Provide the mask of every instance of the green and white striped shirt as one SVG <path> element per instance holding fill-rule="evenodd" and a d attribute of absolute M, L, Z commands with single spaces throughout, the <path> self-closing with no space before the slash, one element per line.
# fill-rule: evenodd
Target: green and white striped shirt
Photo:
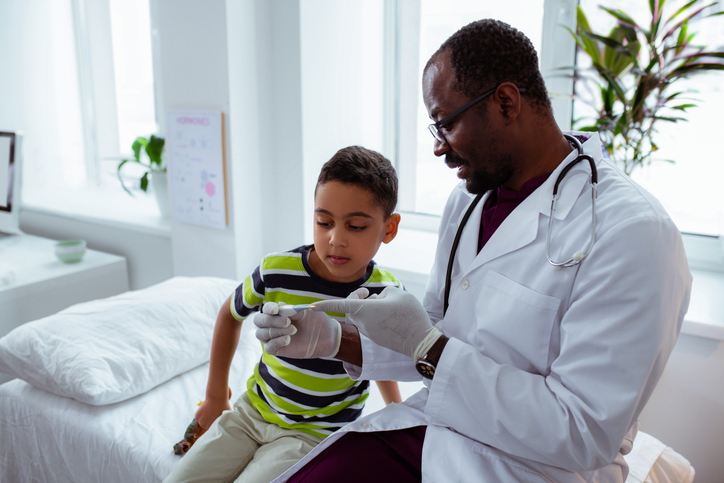
<path fill-rule="evenodd" d="M 247 393 L 253 405 L 267 421 L 285 428 L 294 429 L 318 436 L 324 437 L 359 417 L 369 394 L 369 381 L 354 381 L 346 374 L 342 362 L 334 359 L 295 359 L 273 356 L 264 352 L 247 384 Z M 231 310 L 234 317 L 241 321 L 270 301 L 291 304 L 308 304 L 327 299 L 344 298 L 357 288 L 366 287 L 371 293 L 379 293 L 387 286 L 404 287 L 390 272 L 378 268 L 375 262 L 371 261 L 364 276 L 358 281 L 347 283 L 330 282 L 320 277 L 312 271 L 307 261 L 311 245 L 266 256 L 261 263 L 234 292 L 231 304 Z M 344 323 L 344 314 L 328 312 L 330 316 Z"/>

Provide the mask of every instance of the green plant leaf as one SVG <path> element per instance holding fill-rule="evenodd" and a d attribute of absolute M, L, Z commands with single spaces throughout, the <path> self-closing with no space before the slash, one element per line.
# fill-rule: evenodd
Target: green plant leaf
<path fill-rule="evenodd" d="M 590 26 L 582 9 L 578 5 L 577 10 L 577 31 L 580 31 L 583 35 L 574 34 L 580 47 L 581 47 L 583 51 L 587 53 L 592 60 L 593 64 L 596 65 L 600 64 L 601 58 L 601 53 L 597 43 L 588 38 L 585 34 L 591 32 Z"/>
<path fill-rule="evenodd" d="M 584 32 L 585 36 L 598 41 L 602 43 L 606 46 L 618 53 L 623 55 L 630 56 L 628 49 L 619 41 L 614 38 L 601 36 L 590 32 Z M 622 33 L 620 37 L 623 37 Z"/>
<path fill-rule="evenodd" d="M 627 124 L 626 120 L 626 116 L 620 116 L 617 121 L 615 125 L 613 133 L 614 133 L 614 136 L 619 135 L 624 131 Z"/>
<path fill-rule="evenodd" d="M 688 121 L 686 118 L 680 117 L 657 116 L 656 116 L 652 119 L 675 123 L 679 121 Z"/>
<path fill-rule="evenodd" d="M 702 51 L 697 53 L 681 56 L 680 55 L 679 59 L 693 59 L 695 60 L 699 58 L 711 57 L 716 58 L 724 58 L 724 52 L 714 51 L 716 52 L 706 52 Z"/>
<path fill-rule="evenodd" d="M 664 1 L 662 0 L 661 1 L 657 0 L 649 0 L 650 7 L 650 11 L 653 19 L 656 19 L 660 17 Z"/>
<path fill-rule="evenodd" d="M 132 150 L 134 154 L 134 157 L 137 162 L 140 162 L 140 151 L 145 144 L 146 140 L 144 139 L 146 138 L 138 137 L 134 141 L 132 145 Z"/>
<path fill-rule="evenodd" d="M 149 181 L 148 176 L 149 172 L 145 172 L 140 181 L 140 189 L 145 192 L 147 192 L 148 185 Z"/>
<path fill-rule="evenodd" d="M 716 5 L 716 2 L 711 4 L 707 5 L 696 10 L 692 13 L 688 15 L 677 23 L 662 37 L 661 42 L 665 40 L 675 33 L 675 31 L 683 25 L 683 23 L 693 18 L 702 12 L 702 11 L 711 6 Z"/>
<path fill-rule="evenodd" d="M 688 19 L 682 25 L 682 27 L 679 32 L 679 35 L 676 42 L 675 54 L 679 55 L 678 54 L 685 48 L 686 44 L 688 25 Z"/>
<path fill-rule="evenodd" d="M 605 72 L 601 72 L 602 77 L 605 79 L 614 90 L 617 96 L 621 102 L 625 105 L 627 105 L 627 99 L 624 90 L 617 80 L 612 77 L 609 73 Z"/>
<path fill-rule="evenodd" d="M 690 63 L 678 67 L 665 76 L 667 80 L 672 80 L 676 78 L 683 77 L 696 73 L 718 70 L 724 70 L 724 64 L 716 63 Z"/>
<path fill-rule="evenodd" d="M 652 16 L 651 29 L 651 43 L 653 43 L 656 38 L 658 34 L 662 19 L 663 8 L 664 0 L 661 0 L 656 3 L 658 3 L 658 7 L 656 11 L 656 14 Z"/>
<path fill-rule="evenodd" d="M 123 159 L 119 164 L 117 168 L 117 176 L 122 186 L 122 187 L 129 195 L 134 196 L 132 192 L 128 190 L 128 189 L 125 185 L 120 173 L 121 173 L 121 167 L 131 160 L 125 159 Z"/>
<path fill-rule="evenodd" d="M 671 22 L 678 16 L 682 13 L 687 10 L 693 5 L 699 1 L 700 0 L 692 0 L 683 6 L 672 15 L 665 23 L 665 25 L 667 25 Z"/>
<path fill-rule="evenodd" d="M 645 102 L 647 95 L 648 88 L 646 80 L 642 78 L 639 82 L 635 91 L 632 101 L 631 105 L 632 119 L 639 119 L 641 115 Z"/>
<path fill-rule="evenodd" d="M 635 21 L 629 16 L 624 12 L 620 10 L 615 10 L 602 6 L 599 7 L 604 10 L 614 17 L 620 22 L 630 27 L 635 28 L 639 28 Z"/>
<path fill-rule="evenodd" d="M 577 7 L 577 29 L 583 31 L 588 32 L 592 31 L 585 15 L 579 4 Z"/>
<path fill-rule="evenodd" d="M 162 164 L 162 155 L 164 147 L 165 142 L 164 138 L 152 135 L 149 140 L 146 146 L 146 152 L 148 155 L 152 165 L 156 165 L 157 168 L 161 168 Z"/>
<path fill-rule="evenodd" d="M 697 104 L 689 103 L 685 103 L 687 104 L 683 104 L 675 106 L 671 106 L 668 108 L 685 111 L 686 109 L 694 107 L 698 107 Z"/>

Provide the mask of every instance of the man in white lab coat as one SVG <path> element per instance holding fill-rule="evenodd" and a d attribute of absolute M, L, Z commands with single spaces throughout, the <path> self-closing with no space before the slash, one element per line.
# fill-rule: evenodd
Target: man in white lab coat
<path fill-rule="evenodd" d="M 637 419 L 657 383 L 675 343 L 689 300 L 691 281 L 679 231 L 657 200 L 602 158 L 599 137 L 594 133 L 575 133 L 598 170 L 594 244 L 586 256 L 592 225 L 591 167 L 587 161 L 578 162 L 563 178 L 550 233 L 548 229 L 554 183 L 566 166 L 578 156 L 575 147 L 556 126 L 532 45 L 524 35 L 499 21 L 483 20 L 465 27 L 448 39 L 427 65 L 423 80 L 423 97 L 434 126 L 435 150 L 463 181 L 451 194 L 442 217 L 436 258 L 423 306 L 410 293 L 388 289 L 378 297 L 321 302 L 317 309 L 348 313 L 339 354 L 352 378 L 409 381 L 424 377 L 426 387 L 404 403 L 391 405 L 348 426 L 330 437 L 277 481 L 428 481 L 623 482 L 628 472 L 624 458 L 637 432 Z M 273 329 L 260 331 L 262 341 L 295 344 L 302 340 L 280 317 L 259 316 L 256 324 Z M 445 276 L 453 241 L 474 194 L 484 194 L 462 231 L 451 273 L 449 307 L 445 310 Z M 314 311 L 315 330 L 327 330 L 328 316 Z M 546 255 L 549 236 L 551 260 L 581 262 L 568 267 L 554 268 Z"/>

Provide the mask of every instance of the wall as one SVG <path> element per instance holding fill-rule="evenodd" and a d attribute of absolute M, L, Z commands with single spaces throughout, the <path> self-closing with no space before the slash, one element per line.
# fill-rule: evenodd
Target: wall
<path fill-rule="evenodd" d="M 696 470 L 696 483 L 718 483 L 724 480 L 724 460 L 721 455 L 724 444 L 724 342 L 690 335 L 681 334 L 659 383 L 649 402 L 640 417 L 640 429 L 658 438 L 688 459 Z"/>
<path fill-rule="evenodd" d="M 152 24 L 156 25 L 161 67 L 161 88 L 164 106 L 159 117 L 164 117 L 167 109 L 197 109 L 222 111 L 226 115 L 225 136 L 228 140 L 229 126 L 232 117 L 229 112 L 229 77 L 227 59 L 226 12 L 225 0 L 212 0 L 201 2 L 194 0 L 157 0 L 152 7 Z M 230 278 L 235 278 L 236 245 L 234 235 L 233 217 L 230 225 L 224 231 L 171 220 L 172 261 L 175 275 L 192 276 L 208 275 Z M 227 182 L 229 206 L 233 206 L 234 199 L 233 166 L 231 162 L 233 151 L 227 143 L 226 150 L 226 163 L 231 182 Z"/>
<path fill-rule="evenodd" d="M 371 35 L 366 33 L 383 31 L 383 0 L 350 1 L 340 2 L 336 0 L 306 0 L 301 3 L 300 13 L 301 31 L 301 58 L 304 68 L 301 75 L 303 107 L 304 193 L 305 240 L 312 241 L 313 192 L 321 166 L 343 146 L 360 145 L 383 152 L 383 71 L 384 53 L 381 36 Z"/>
<path fill-rule="evenodd" d="M 227 0 L 228 59 L 230 92 L 230 127 L 231 165 L 235 190 L 234 217 L 238 249 L 236 267 L 239 274 L 244 277 L 258 264 L 262 256 L 270 252 L 291 248 L 303 244 L 303 174 L 300 27 L 299 1 L 261 0 L 240 2 Z"/>

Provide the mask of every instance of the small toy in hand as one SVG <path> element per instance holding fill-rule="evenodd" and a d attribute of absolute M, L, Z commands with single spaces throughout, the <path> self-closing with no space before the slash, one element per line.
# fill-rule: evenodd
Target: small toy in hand
<path fill-rule="evenodd" d="M 184 439 L 173 446 L 175 455 L 183 455 L 187 452 L 200 436 L 204 434 L 206 430 L 200 426 L 194 418 L 187 428 L 184 435 Z M 229 387 L 229 400 L 232 396 L 232 392 Z"/>

